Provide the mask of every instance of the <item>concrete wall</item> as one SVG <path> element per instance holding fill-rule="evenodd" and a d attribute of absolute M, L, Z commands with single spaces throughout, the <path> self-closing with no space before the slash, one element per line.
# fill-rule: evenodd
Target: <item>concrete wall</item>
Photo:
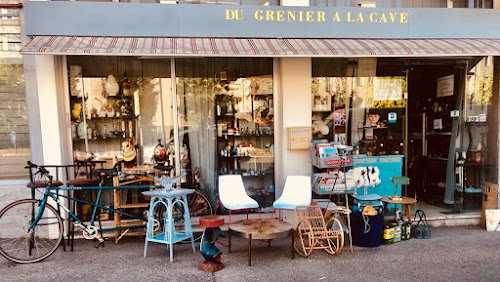
<path fill-rule="evenodd" d="M 0 181 L 0 210 L 4 208 L 7 205 L 17 200 L 31 198 L 31 189 L 26 187 L 28 180 L 6 180 L 4 181 Z"/>

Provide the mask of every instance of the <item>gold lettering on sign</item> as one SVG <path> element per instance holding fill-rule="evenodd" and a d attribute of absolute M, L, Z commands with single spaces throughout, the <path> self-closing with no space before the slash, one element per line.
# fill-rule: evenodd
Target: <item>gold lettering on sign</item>
<path fill-rule="evenodd" d="M 325 12 L 317 12 L 317 22 L 326 22 L 325 17 Z"/>
<path fill-rule="evenodd" d="M 351 19 L 351 12 L 348 12 L 347 15 L 347 22 L 351 23 L 355 22 L 354 19 Z"/>
<path fill-rule="evenodd" d="M 281 22 L 285 21 L 284 20 L 284 11 L 276 11 L 276 21 Z"/>
<path fill-rule="evenodd" d="M 226 17 L 226 21 L 231 21 L 235 20 L 239 21 L 243 20 L 243 10 L 227 10 L 225 11 Z"/>
<path fill-rule="evenodd" d="M 408 23 L 408 13 L 400 13 L 400 23 Z"/>
<path fill-rule="evenodd" d="M 327 22 L 327 12 L 323 11 L 314 11 L 280 10 L 276 11 L 270 10 L 256 10 L 254 13 L 254 20 L 258 22 L 264 21 L 269 22 L 313 22 L 322 23 Z M 389 12 L 385 13 L 381 12 L 371 12 L 366 11 L 362 12 L 358 12 L 356 16 L 353 12 L 342 12 L 342 18 L 339 13 L 340 12 L 333 12 L 332 23 L 340 23 L 344 18 L 347 23 L 365 23 L 365 17 L 367 23 L 381 23 L 406 24 L 409 22 L 408 13 Z M 244 9 L 237 10 L 225 9 L 225 21 L 243 21 L 244 17 Z M 330 12 L 328 12 L 328 19 L 330 16 Z"/>
<path fill-rule="evenodd" d="M 358 18 L 357 17 L 356 22 L 364 23 L 364 19 L 363 18 L 362 13 L 359 13 Z"/>
<path fill-rule="evenodd" d="M 254 13 L 254 17 L 256 21 L 262 21 L 263 19 L 263 11 L 259 10 L 258 10 Z"/>
<path fill-rule="evenodd" d="M 385 13 L 382 13 L 381 18 L 380 16 L 380 21 L 378 22 L 383 23 L 387 23 L 387 21 Z"/>
<path fill-rule="evenodd" d="M 272 11 L 268 11 L 270 10 L 266 11 L 266 21 L 274 21 L 274 12 Z"/>
<path fill-rule="evenodd" d="M 394 23 L 397 15 L 397 13 L 389 13 L 390 19 L 391 19 L 391 23 Z"/>
<path fill-rule="evenodd" d="M 341 22 L 338 12 L 336 12 L 333 18 L 332 22 Z"/>
<path fill-rule="evenodd" d="M 314 20 L 314 12 L 310 11 L 307 11 L 306 14 L 306 21 L 309 22 L 313 22 Z"/>

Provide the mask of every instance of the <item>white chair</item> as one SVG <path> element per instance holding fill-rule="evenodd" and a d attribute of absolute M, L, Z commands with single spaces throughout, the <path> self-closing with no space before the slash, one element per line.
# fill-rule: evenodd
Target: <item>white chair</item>
<path fill-rule="evenodd" d="M 271 217 L 273 219 L 275 210 L 295 210 L 299 206 L 308 206 L 311 204 L 312 196 L 311 180 L 310 176 L 306 176 L 290 175 L 286 179 L 283 191 L 279 199 L 274 202 Z"/>
<path fill-rule="evenodd" d="M 243 182 L 241 175 L 222 175 L 218 177 L 219 181 L 219 199 L 216 203 L 215 213 L 216 215 L 219 204 L 223 207 L 229 210 L 229 223 L 231 223 L 231 215 L 232 211 L 238 211 L 247 210 L 247 220 L 248 218 L 248 210 L 258 210 L 260 219 L 260 211 L 259 204 L 255 200 L 248 196 L 244 187 Z"/>

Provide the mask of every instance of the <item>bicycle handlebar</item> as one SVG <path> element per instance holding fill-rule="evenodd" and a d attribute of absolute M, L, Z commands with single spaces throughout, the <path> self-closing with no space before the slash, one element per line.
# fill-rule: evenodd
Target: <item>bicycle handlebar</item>
<path fill-rule="evenodd" d="M 50 175 L 49 171 L 42 166 L 38 166 L 38 165 L 32 163 L 31 161 L 27 161 L 27 164 L 28 166 L 24 168 L 36 168 L 38 171 L 36 173 L 46 177 L 48 178 L 50 183 L 52 182 L 54 176 Z"/>

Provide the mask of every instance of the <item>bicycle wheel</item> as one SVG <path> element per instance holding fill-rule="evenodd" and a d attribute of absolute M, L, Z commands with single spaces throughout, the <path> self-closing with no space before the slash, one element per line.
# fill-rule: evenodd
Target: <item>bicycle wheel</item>
<path fill-rule="evenodd" d="M 190 217 L 192 222 L 196 222 L 199 218 L 199 217 L 212 214 L 212 207 L 208 199 L 201 192 L 195 191 L 194 193 L 187 195 L 187 199 Z M 184 225 L 184 207 L 180 204 L 174 205 L 173 215 L 175 227 L 177 231 L 183 232 L 185 228 Z M 202 236 L 202 232 L 193 233 L 194 240 L 199 241 Z M 180 242 L 184 243 L 190 243 L 191 239 L 187 239 Z"/>
<path fill-rule="evenodd" d="M 38 222 L 30 232 L 26 231 L 37 215 L 40 207 L 40 201 L 27 199 L 14 202 L 4 208 L 0 213 L 0 253 L 7 259 L 17 263 L 31 263 L 40 261 L 51 255 L 57 248 L 62 240 L 63 230 L 62 219 L 54 208 L 50 205 L 46 204 L 43 212 Z"/>

